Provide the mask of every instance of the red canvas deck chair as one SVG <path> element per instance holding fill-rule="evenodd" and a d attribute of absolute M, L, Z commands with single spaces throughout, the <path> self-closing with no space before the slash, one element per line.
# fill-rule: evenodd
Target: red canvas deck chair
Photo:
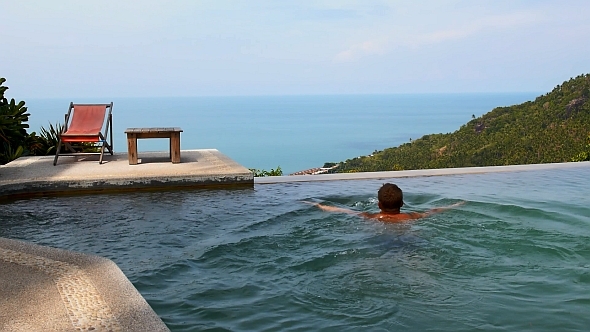
<path fill-rule="evenodd" d="M 71 152 L 63 155 L 100 155 L 99 163 L 102 163 L 105 147 L 112 156 L 113 154 L 112 121 L 112 113 L 113 103 L 107 104 L 75 104 L 72 102 L 65 117 L 65 122 L 60 135 L 54 162 L 55 167 L 59 156 L 62 144 Z M 75 149 L 76 145 L 80 145 L 84 143 L 94 143 L 96 148 L 100 148 L 100 152 L 80 152 Z"/>

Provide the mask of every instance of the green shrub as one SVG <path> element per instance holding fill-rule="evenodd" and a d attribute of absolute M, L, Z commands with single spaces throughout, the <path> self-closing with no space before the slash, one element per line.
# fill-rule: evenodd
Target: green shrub
<path fill-rule="evenodd" d="M 49 123 L 48 130 L 44 127 L 40 127 L 40 133 L 37 139 L 39 146 L 36 155 L 54 155 L 59 141 L 59 136 L 63 127 L 58 121 L 55 125 Z M 88 142 L 83 143 L 70 143 L 70 146 L 78 152 L 91 152 L 95 153 L 100 151 L 100 149 L 96 143 Z M 62 144 L 60 148 L 60 153 L 67 153 L 69 152 L 65 144 Z"/>
<path fill-rule="evenodd" d="M 589 161 L 590 161 L 590 133 L 587 138 L 588 145 L 587 143 L 586 147 L 586 151 L 583 151 L 578 154 L 571 159 L 572 162 Z"/>
<path fill-rule="evenodd" d="M 250 169 L 250 170 L 254 175 L 254 177 L 258 177 L 275 176 L 282 176 L 283 174 L 283 172 L 280 166 L 279 166 L 275 169 L 271 169 L 270 171 L 264 170 L 254 169 Z"/>
<path fill-rule="evenodd" d="M 61 124 L 56 122 L 55 126 L 49 122 L 49 128 L 47 129 L 43 127 L 40 128 L 39 141 L 41 147 L 39 153 L 45 155 L 51 155 L 56 153 L 56 148 L 58 144 L 60 131 L 61 131 Z M 64 146 L 60 150 L 64 151 Z"/>
<path fill-rule="evenodd" d="M 0 164 L 5 164 L 23 155 L 34 154 L 40 147 L 36 134 L 33 131 L 31 134 L 27 133 L 29 114 L 24 101 L 16 102 L 13 98 L 9 101 L 4 95 L 8 87 L 2 86 L 6 79 L 0 77 Z"/>

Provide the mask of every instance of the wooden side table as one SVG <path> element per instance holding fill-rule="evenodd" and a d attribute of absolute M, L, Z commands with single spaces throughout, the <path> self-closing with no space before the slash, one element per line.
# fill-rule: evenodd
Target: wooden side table
<path fill-rule="evenodd" d="M 172 163 L 180 163 L 180 134 L 183 130 L 177 127 L 169 127 L 167 128 L 128 128 L 124 131 L 127 135 L 129 165 L 135 165 L 138 163 L 137 144 L 137 139 L 152 138 L 170 138 L 170 157 Z"/>

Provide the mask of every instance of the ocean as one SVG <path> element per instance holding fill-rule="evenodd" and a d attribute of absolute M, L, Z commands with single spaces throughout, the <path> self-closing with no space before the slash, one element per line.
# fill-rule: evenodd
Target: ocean
<path fill-rule="evenodd" d="M 453 132 L 472 119 L 472 115 L 481 116 L 496 107 L 519 104 L 533 99 L 542 93 L 481 93 L 477 94 L 421 94 L 266 96 L 135 98 L 31 99 L 25 100 L 30 112 L 29 130 L 38 132 L 41 126 L 48 127 L 49 123 L 63 122 L 64 116 L 71 101 L 78 103 L 103 103 L 114 102 L 113 113 L 114 152 L 126 152 L 125 129 L 129 127 L 181 127 L 184 131 L 181 136 L 181 150 L 214 148 L 246 167 L 269 170 L 280 166 L 285 174 L 315 167 L 320 167 L 326 162 L 338 162 L 402 144 L 421 137 L 426 134 Z M 138 141 L 139 153 L 147 151 L 168 150 L 167 139 L 145 139 Z"/>

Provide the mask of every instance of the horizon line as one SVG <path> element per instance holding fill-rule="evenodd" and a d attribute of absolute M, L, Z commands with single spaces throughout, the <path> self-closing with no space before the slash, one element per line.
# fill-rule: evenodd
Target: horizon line
<path fill-rule="evenodd" d="M 324 93 L 292 94 L 238 94 L 216 95 L 173 95 L 151 96 L 112 96 L 108 97 L 100 96 L 79 96 L 41 97 L 25 97 L 28 99 L 52 99 L 56 100 L 61 99 L 103 99 L 107 98 L 118 99 L 140 99 L 175 98 L 227 98 L 250 97 L 332 97 L 353 96 L 401 96 L 414 95 L 418 96 L 423 95 L 486 95 L 533 94 L 543 95 L 548 92 L 534 91 L 509 91 L 507 92 L 409 92 L 379 93 Z M 17 100 L 18 98 L 10 98 Z"/>

